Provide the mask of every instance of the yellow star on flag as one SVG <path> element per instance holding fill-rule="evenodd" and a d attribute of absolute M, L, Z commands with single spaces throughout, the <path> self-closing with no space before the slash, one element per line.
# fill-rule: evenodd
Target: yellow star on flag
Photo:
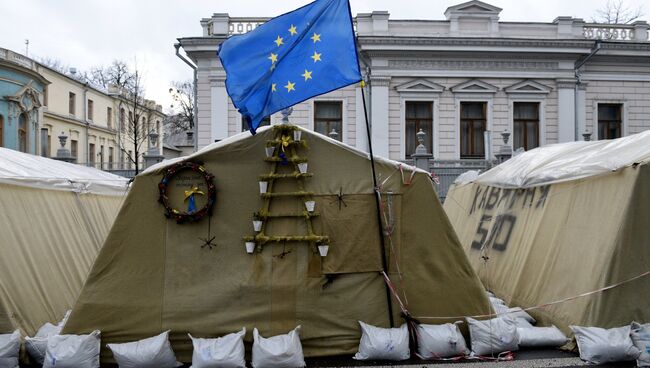
<path fill-rule="evenodd" d="M 297 34 L 297 30 L 295 26 L 292 24 L 289 30 L 289 31 L 292 37 L 293 36 L 296 34 Z"/>
<path fill-rule="evenodd" d="M 320 36 L 321 38 L 321 34 L 314 33 L 312 37 L 310 38 L 312 39 L 314 43 L 319 42 L 321 41 Z"/>
<path fill-rule="evenodd" d="M 293 83 L 289 81 L 288 81 L 287 85 L 283 87 L 287 89 L 287 92 L 291 92 L 292 90 L 295 91 L 295 83 Z"/>
<path fill-rule="evenodd" d="M 313 55 L 310 57 L 314 60 L 315 64 L 317 61 L 322 61 L 321 59 L 321 55 L 323 54 L 320 54 L 315 51 Z"/>
<path fill-rule="evenodd" d="M 306 82 L 308 79 L 312 79 L 312 71 L 309 71 L 305 69 L 305 71 L 302 75 L 305 79 Z"/>
<path fill-rule="evenodd" d="M 276 83 L 273 83 L 272 86 L 272 92 L 276 92 Z"/>
<path fill-rule="evenodd" d="M 277 59 L 278 55 L 273 53 L 272 52 L 268 58 L 273 63 L 277 62 Z"/>
<path fill-rule="evenodd" d="M 283 43 L 283 40 L 279 35 L 275 41 L 274 41 L 279 48 Z"/>

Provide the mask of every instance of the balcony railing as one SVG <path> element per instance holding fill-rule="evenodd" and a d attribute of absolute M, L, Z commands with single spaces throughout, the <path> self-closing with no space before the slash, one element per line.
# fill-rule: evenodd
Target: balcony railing
<path fill-rule="evenodd" d="M 257 17 L 231 17 L 229 23 L 229 35 L 243 34 L 253 30 L 270 19 L 271 18 Z"/>
<path fill-rule="evenodd" d="M 36 70 L 35 62 L 29 58 L 22 55 L 6 49 L 0 47 L 0 59 L 1 59 L 16 63 L 29 69 Z"/>
<path fill-rule="evenodd" d="M 584 38 L 589 39 L 624 41 L 635 41 L 635 36 L 634 27 L 630 25 L 608 24 L 586 24 L 583 28 L 583 34 Z"/>

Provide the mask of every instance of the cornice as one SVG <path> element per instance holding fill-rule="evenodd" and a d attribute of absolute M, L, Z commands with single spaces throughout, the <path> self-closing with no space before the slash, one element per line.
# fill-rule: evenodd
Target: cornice
<path fill-rule="evenodd" d="M 420 59 L 408 59 L 404 60 L 388 60 L 388 67 L 391 69 L 429 69 L 452 70 L 533 70 L 537 71 L 544 70 L 557 70 L 559 66 L 558 62 L 540 61 L 490 60 L 442 60 Z"/>
<path fill-rule="evenodd" d="M 376 86 L 374 87 L 383 86 L 388 86 L 390 85 L 391 77 L 389 76 L 371 76 L 370 79 L 370 86 Z"/>

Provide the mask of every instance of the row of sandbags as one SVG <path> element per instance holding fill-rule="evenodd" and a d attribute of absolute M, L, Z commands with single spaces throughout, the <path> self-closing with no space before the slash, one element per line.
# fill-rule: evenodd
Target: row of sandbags
<path fill-rule="evenodd" d="M 574 334 L 578 347 L 581 359 L 593 364 L 602 364 L 636 360 L 638 367 L 650 367 L 650 324 L 640 324 L 632 321 L 631 325 L 608 329 L 596 327 L 569 326 Z M 549 327 L 534 327 L 531 323 L 535 323 L 535 319 L 519 307 L 509 308 L 504 301 L 488 291 L 488 296 L 493 309 L 498 316 L 509 318 L 514 320 L 517 326 L 517 333 L 519 337 L 519 346 L 528 346 L 533 347 L 552 346 L 556 341 L 560 347 L 561 333 L 555 326 Z M 499 328 L 499 334 L 507 334 L 507 328 Z M 503 341 L 504 337 L 500 335 L 499 339 Z"/>

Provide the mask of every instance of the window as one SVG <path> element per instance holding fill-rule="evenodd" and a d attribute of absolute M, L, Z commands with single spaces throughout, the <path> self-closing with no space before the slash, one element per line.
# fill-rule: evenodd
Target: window
<path fill-rule="evenodd" d="M 41 138 L 40 136 L 41 144 L 41 156 L 46 157 L 50 157 L 50 147 L 51 141 L 49 133 L 49 129 L 45 128 L 41 128 Z"/>
<path fill-rule="evenodd" d="M 334 102 L 326 101 L 314 101 L 314 130 L 322 134 L 329 136 L 333 131 L 337 133 L 336 138 L 337 140 L 342 141 L 342 102 L 338 101 Z"/>
<path fill-rule="evenodd" d="M 416 135 L 421 129 L 426 135 L 426 140 L 425 145 L 427 148 L 427 153 L 431 153 L 432 149 L 431 144 L 427 144 L 427 142 L 432 142 L 433 111 L 432 110 L 433 106 L 432 102 L 419 102 L 407 101 L 405 105 L 405 149 L 406 149 L 405 153 L 407 158 L 411 157 L 419 143 L 418 144 Z"/>
<path fill-rule="evenodd" d="M 611 139 L 620 138 L 622 135 L 622 104 L 598 104 L 598 139 Z"/>
<path fill-rule="evenodd" d="M 106 119 L 108 129 L 113 127 L 112 120 L 112 109 L 111 107 L 107 107 L 106 114 Z"/>
<path fill-rule="evenodd" d="M 125 130 L 125 112 L 124 108 L 121 108 L 120 111 L 119 124 L 120 122 L 120 129 L 123 133 Z"/>
<path fill-rule="evenodd" d="M 485 158 L 484 133 L 486 129 L 486 102 L 461 102 L 460 105 L 460 159 Z"/>
<path fill-rule="evenodd" d="M 113 164 L 114 166 L 114 149 L 113 147 L 109 147 L 108 150 L 108 169 L 110 170 L 114 169 Z"/>
<path fill-rule="evenodd" d="M 100 148 L 99 154 L 98 154 L 100 158 L 100 168 L 103 169 L 104 167 L 104 145 L 101 145 Z"/>
<path fill-rule="evenodd" d="M 69 95 L 69 114 L 71 115 L 75 115 L 76 111 L 76 96 L 74 93 L 70 92 Z"/>
<path fill-rule="evenodd" d="M 95 144 L 91 143 L 89 145 L 89 163 L 94 165 L 95 161 Z"/>
<path fill-rule="evenodd" d="M 93 100 L 88 99 L 87 103 L 87 107 L 88 111 L 87 112 L 88 120 L 94 120 L 94 105 Z"/>
<path fill-rule="evenodd" d="M 513 149 L 517 149 L 522 147 L 527 151 L 539 146 L 539 103 L 535 102 L 514 102 L 513 105 Z"/>
<path fill-rule="evenodd" d="M 78 141 L 73 139 L 71 141 L 70 151 L 71 149 L 71 155 L 76 159 L 78 156 Z"/>
<path fill-rule="evenodd" d="M 4 116 L 2 115 L 0 115 L 0 147 L 4 147 Z"/>
<path fill-rule="evenodd" d="M 248 123 L 247 123 L 245 118 L 242 115 L 241 124 L 241 128 L 242 132 L 247 131 L 249 130 Z M 258 128 L 264 126 L 269 126 L 270 124 L 270 116 L 266 116 L 260 123 L 260 124 Z"/>
<path fill-rule="evenodd" d="M 130 111 L 128 113 L 128 120 L 127 125 L 131 125 L 133 122 L 133 113 L 134 112 Z M 133 125 L 135 125 L 134 123 Z"/>
<path fill-rule="evenodd" d="M 133 154 L 131 150 L 128 151 L 128 156 L 125 158 L 128 163 L 128 168 L 131 169 L 132 169 L 133 160 L 131 159 Z"/>
<path fill-rule="evenodd" d="M 22 113 L 19 117 L 18 132 L 18 141 L 19 151 L 24 152 L 28 152 L 28 128 L 27 117 L 26 113 Z"/>
<path fill-rule="evenodd" d="M 160 134 L 160 121 L 158 120 L 156 120 L 156 133 Z"/>

